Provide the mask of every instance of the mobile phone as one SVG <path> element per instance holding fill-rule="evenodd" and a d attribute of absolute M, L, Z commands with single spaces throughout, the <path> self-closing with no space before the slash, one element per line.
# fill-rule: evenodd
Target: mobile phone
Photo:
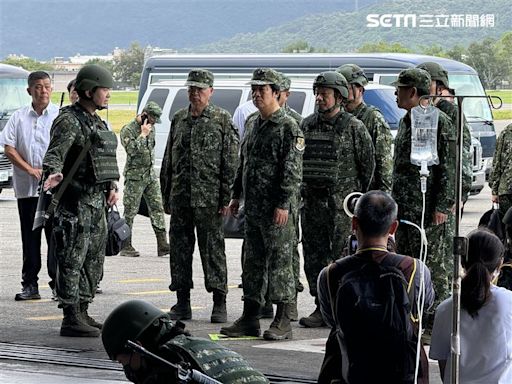
<path fill-rule="evenodd" d="M 141 117 L 141 123 L 142 121 L 141 125 L 143 125 L 147 124 L 148 118 L 146 114 L 142 114 Z"/>

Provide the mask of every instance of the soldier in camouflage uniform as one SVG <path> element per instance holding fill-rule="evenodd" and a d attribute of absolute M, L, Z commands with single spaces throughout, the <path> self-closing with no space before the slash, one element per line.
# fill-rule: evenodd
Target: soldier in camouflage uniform
<path fill-rule="evenodd" d="M 502 218 L 512 205 L 512 124 L 509 124 L 500 134 L 498 138 L 493 160 L 493 168 L 489 180 L 489 186 L 491 187 L 492 195 L 492 201 L 499 204 L 500 211 Z"/>
<path fill-rule="evenodd" d="M 142 197 L 147 205 L 151 222 L 157 241 L 157 256 L 163 256 L 170 251 L 166 236 L 165 220 L 161 194 L 158 178 L 154 171 L 155 123 L 160 123 L 161 109 L 159 105 L 151 101 L 144 107 L 143 112 L 120 130 L 121 142 L 127 153 L 126 163 L 124 172 L 125 182 L 123 202 L 125 207 L 124 216 L 128 225 L 133 229 L 133 220 L 138 211 Z M 130 238 L 120 252 L 120 256 L 138 257 L 139 253 L 133 248 Z"/>
<path fill-rule="evenodd" d="M 472 168 L 471 143 L 471 135 L 469 126 L 463 114 L 463 133 L 462 180 L 462 198 L 463 202 L 467 201 L 471 188 L 473 175 Z M 417 66 L 417 68 L 423 69 L 429 73 L 431 77 L 431 81 L 430 94 L 440 96 L 450 89 L 447 71 L 440 65 L 434 62 L 425 62 Z M 450 118 L 454 131 L 453 135 L 457 135 L 458 125 L 458 108 L 455 104 L 444 97 L 434 98 L 434 105 L 446 114 Z M 454 148 L 449 152 L 454 153 Z"/>
<path fill-rule="evenodd" d="M 371 182 L 375 165 L 375 155 L 371 137 L 362 122 L 349 113 L 343 110 L 341 106 L 348 98 L 348 83 L 341 73 L 333 71 L 319 73 L 313 85 L 318 111 L 304 119 L 301 125 L 306 141 L 306 148 L 304 156 L 303 185 L 303 200 L 304 204 L 301 215 L 304 263 L 304 267 L 311 295 L 315 298 L 316 307 L 313 313 L 299 320 L 299 324 L 308 327 L 320 327 L 325 325 L 319 307 L 317 296 L 317 280 L 319 272 L 332 261 L 342 256 L 343 249 L 351 232 L 351 220 L 344 212 L 343 203 L 346 196 L 354 191 L 366 192 Z"/>
<path fill-rule="evenodd" d="M 179 364 L 185 369 L 195 369 L 224 384 L 263 384 L 268 382 L 264 375 L 250 366 L 241 355 L 219 344 L 206 339 L 191 336 L 184 328 L 184 324 L 180 322 L 172 322 L 166 314 L 152 304 L 142 300 L 129 300 L 116 307 L 106 319 L 102 334 L 103 345 L 109 357 L 123 365 L 123 369 L 128 380 L 135 383 L 144 384 L 158 384 L 181 383 L 186 382 L 178 379 L 177 370 L 160 362 L 131 350 L 125 346 L 128 340 L 138 343 L 148 351 L 173 364 Z"/>
<path fill-rule="evenodd" d="M 189 72 L 187 82 L 190 106 L 176 112 L 172 120 L 160 176 L 162 195 L 165 212 L 171 214 L 170 231 L 171 250 L 170 255 L 171 283 L 170 290 L 177 291 L 177 304 L 171 308 L 170 315 L 173 320 L 191 319 L 190 291 L 193 287 L 192 272 L 192 260 L 195 240 L 194 229 L 196 229 L 204 276 L 206 290 L 213 293 L 214 304 L 211 319 L 213 323 L 226 322 L 227 271 L 222 216 L 228 214 L 229 194 L 237 163 L 237 155 L 239 142 L 238 133 L 232 122 L 230 114 L 223 109 L 209 103 L 213 90 L 213 73 L 202 69 L 194 69 Z"/>
<path fill-rule="evenodd" d="M 438 141 L 437 146 L 439 161 L 438 165 L 429 166 L 429 174 L 425 199 L 425 230 L 428 242 L 427 264 L 432 272 L 432 277 L 436 294 L 436 303 L 440 302 L 449 296 L 450 292 L 451 270 L 451 256 L 446 254 L 445 242 L 447 236 L 452 236 L 449 223 L 455 201 L 455 137 L 453 127 L 448 116 L 440 110 L 438 121 Z M 419 105 L 421 96 L 428 95 L 431 83 L 430 75 L 426 71 L 416 68 L 410 68 L 400 72 L 397 81 L 391 84 L 397 88 L 397 102 L 398 106 L 407 110 L 407 114 L 400 120 L 399 128 L 395 140 L 392 191 L 392 195 L 398 204 L 398 218 L 420 225 L 422 216 L 422 194 L 420 186 L 420 180 L 419 167 L 411 163 L 411 109 Z M 420 236 L 417 229 L 409 225 L 401 224 L 398 229 L 396 236 L 397 253 L 413 256 L 418 258 L 420 249 Z M 429 103 L 428 99 L 422 102 Z"/>
<path fill-rule="evenodd" d="M 463 147 L 462 156 L 462 166 L 461 170 L 462 174 L 462 202 L 467 201 L 471 188 L 473 176 L 472 166 L 471 143 L 471 137 L 470 128 L 463 114 L 463 132 L 462 143 Z M 428 72 L 431 76 L 430 95 L 442 95 L 451 88 L 449 88 L 448 72 L 440 65 L 434 62 L 425 62 L 416 67 Z M 447 115 L 451 122 L 452 133 L 448 135 L 457 138 L 458 122 L 458 108 L 455 104 L 444 97 L 440 97 L 433 100 L 434 105 Z M 445 224 L 446 233 L 445 238 L 445 256 L 449 261 L 453 253 L 453 238 L 455 235 L 455 224 L 456 216 L 453 214 L 448 216 L 448 219 Z M 453 146 L 448 151 L 453 158 L 454 170 L 453 174 L 455 178 L 456 162 L 456 139 L 449 142 Z M 458 188 L 458 180 L 454 179 L 456 188 Z M 456 196 L 454 191 L 454 198 Z M 448 269 L 450 267 L 448 262 Z"/>
<path fill-rule="evenodd" d="M 363 101 L 364 87 L 368 84 L 368 80 L 363 70 L 358 66 L 354 64 L 345 64 L 337 69 L 346 79 L 349 84 L 349 94 L 348 99 L 344 106 L 347 111 L 351 113 L 365 125 L 369 132 L 375 149 L 375 168 L 373 180 L 369 189 L 376 190 L 378 189 L 389 193 L 391 191 L 392 157 L 392 146 L 393 138 L 389 127 L 382 114 L 376 107 L 368 105 Z"/>
<path fill-rule="evenodd" d="M 247 129 L 241 147 L 240 162 L 232 189 L 232 199 L 230 203 L 231 214 L 238 213 L 239 199 L 243 191 L 245 198 L 245 256 L 242 276 L 244 296 L 244 308 L 242 316 L 231 326 L 221 328 L 221 333 L 232 337 L 259 336 L 260 326 L 258 317 L 267 289 L 271 301 L 277 305 L 276 315 L 268 330 L 264 331 L 263 338 L 270 340 L 280 340 L 292 338 L 292 331 L 290 321 L 290 303 L 294 298 L 296 286 L 293 270 L 293 248 L 297 246 L 293 215 L 296 210 L 296 201 L 302 176 L 302 156 L 304 149 L 304 138 L 296 122 L 280 107 L 277 99 L 279 94 L 279 75 L 275 70 L 260 67 L 253 72 L 251 83 L 253 102 L 260 112 L 253 118 L 248 120 Z"/>
<path fill-rule="evenodd" d="M 90 142 L 90 148 L 67 187 L 55 212 L 52 237 L 58 262 L 56 289 L 59 303 L 59 307 L 63 308 L 64 315 L 60 332 L 61 336 L 99 336 L 102 325 L 90 317 L 87 312 L 89 304 L 93 300 L 98 282 L 102 274 L 106 242 L 107 228 L 105 215 L 107 206 L 113 206 L 118 201 L 117 182 L 119 175 L 116 158 L 117 138 L 95 112 L 107 107 L 113 82 L 111 74 L 99 65 L 86 65 L 77 74 L 76 87 L 79 97 L 79 101 L 63 109 L 53 123 L 50 143 L 43 162 L 43 171 L 46 180 L 44 186 L 45 190 L 59 188 L 62 180 L 66 178 L 82 149 Z"/>

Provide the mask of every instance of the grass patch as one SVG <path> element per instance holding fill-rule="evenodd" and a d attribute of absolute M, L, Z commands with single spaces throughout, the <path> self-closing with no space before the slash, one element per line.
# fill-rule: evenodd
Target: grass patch
<path fill-rule="evenodd" d="M 123 126 L 130 122 L 136 115 L 136 112 L 132 110 L 108 110 L 108 120 L 107 117 L 107 110 L 104 110 L 97 113 L 104 119 L 109 122 L 114 132 L 118 134 Z"/>
<path fill-rule="evenodd" d="M 111 96 L 108 104 L 120 104 L 131 105 L 136 106 L 137 102 L 138 95 L 138 91 L 111 91 Z M 62 97 L 62 92 L 53 92 L 51 98 L 53 103 L 59 105 Z M 63 105 L 67 105 L 70 103 L 67 92 L 65 92 L 64 98 Z"/>
<path fill-rule="evenodd" d="M 488 90 L 487 89 L 486 94 L 492 96 L 497 96 L 501 98 L 503 103 L 506 104 L 512 104 L 512 90 Z M 499 105 L 499 101 L 497 99 L 493 99 L 492 101 L 495 105 Z"/>
<path fill-rule="evenodd" d="M 494 120 L 512 120 L 512 110 L 508 108 L 507 109 L 501 108 L 503 109 L 496 110 L 492 110 L 492 112 Z"/>

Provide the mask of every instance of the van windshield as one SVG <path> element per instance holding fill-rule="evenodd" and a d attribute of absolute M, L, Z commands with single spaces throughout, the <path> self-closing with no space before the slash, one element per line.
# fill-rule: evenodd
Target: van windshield
<path fill-rule="evenodd" d="M 27 84 L 26 79 L 14 79 L 0 78 L 0 120 L 6 119 L 16 110 L 28 104 L 31 100 L 31 99 L 27 92 Z"/>
<path fill-rule="evenodd" d="M 456 90 L 455 91 L 456 95 L 467 96 L 484 96 L 486 95 L 479 79 L 477 75 L 465 74 L 449 74 L 449 79 L 450 87 Z M 463 106 L 465 116 L 469 122 L 487 122 L 493 120 L 489 104 L 486 98 L 482 97 L 483 98 L 468 98 L 464 99 Z M 389 85 L 396 80 L 397 75 L 381 75 L 379 78 L 379 84 Z"/>
<path fill-rule="evenodd" d="M 467 96 L 487 96 L 477 75 L 471 75 L 463 74 L 461 75 L 449 75 L 449 79 L 450 87 L 456 90 L 455 91 L 456 95 Z M 463 104 L 463 109 L 465 116 L 469 122 L 474 121 L 492 121 L 492 116 L 488 100 L 484 97 L 480 98 L 465 98 Z"/>

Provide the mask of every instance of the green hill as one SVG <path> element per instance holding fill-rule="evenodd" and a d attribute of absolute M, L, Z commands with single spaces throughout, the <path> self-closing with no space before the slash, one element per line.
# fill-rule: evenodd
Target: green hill
<path fill-rule="evenodd" d="M 357 12 L 337 12 L 311 15 L 287 22 L 277 27 L 268 28 L 264 32 L 239 34 L 227 39 L 221 40 L 215 43 L 197 46 L 187 51 L 193 52 L 228 53 L 234 52 L 247 53 L 271 53 L 280 52 L 288 45 L 299 40 L 305 41 L 317 50 L 323 50 L 329 52 L 348 52 L 356 50 L 365 43 L 383 41 L 391 43 L 399 43 L 411 49 L 416 50 L 436 44 L 444 48 L 450 48 L 457 44 L 465 46 L 488 37 L 499 38 L 504 32 L 512 30 L 512 8 L 509 0 L 496 0 L 484 2 L 480 0 L 433 0 L 424 2 L 414 1 L 396 0 L 369 6 Z M 367 27 L 367 14 L 416 14 L 419 22 L 427 20 L 419 15 L 431 15 L 435 22 L 435 15 L 477 15 L 494 15 L 494 27 L 482 28 L 461 27 L 433 28 L 420 27 L 412 28 L 383 27 L 371 28 Z"/>

